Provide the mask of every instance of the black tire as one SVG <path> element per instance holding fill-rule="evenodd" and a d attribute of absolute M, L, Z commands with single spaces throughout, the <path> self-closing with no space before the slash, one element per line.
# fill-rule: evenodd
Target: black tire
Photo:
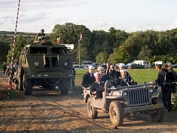
<path fill-rule="evenodd" d="M 15 89 L 18 90 L 18 85 L 19 84 L 15 83 Z"/>
<path fill-rule="evenodd" d="M 32 91 L 32 83 L 31 79 L 25 78 L 24 83 L 24 88 L 25 86 L 24 90 L 24 94 L 27 95 L 31 95 Z"/>
<path fill-rule="evenodd" d="M 67 95 L 68 94 L 69 86 L 69 81 L 68 80 L 65 80 L 61 81 L 61 82 L 58 86 L 61 92 L 61 95 Z"/>
<path fill-rule="evenodd" d="M 156 111 L 154 112 L 151 114 L 150 114 L 152 121 L 157 122 L 161 122 L 163 118 L 164 114 L 164 108 L 160 108 L 153 111 Z M 152 100 L 152 104 L 162 104 L 162 100 L 159 98 L 153 98 Z"/>
<path fill-rule="evenodd" d="M 91 98 L 89 97 L 87 101 L 87 110 L 89 118 L 95 119 L 96 117 L 97 119 L 98 114 L 97 110 L 93 107 L 93 104 Z"/>
<path fill-rule="evenodd" d="M 115 125 L 115 127 L 118 126 L 122 125 L 124 117 L 124 112 L 121 104 L 117 101 L 112 101 L 109 106 L 109 113 L 110 119 L 114 127 Z"/>

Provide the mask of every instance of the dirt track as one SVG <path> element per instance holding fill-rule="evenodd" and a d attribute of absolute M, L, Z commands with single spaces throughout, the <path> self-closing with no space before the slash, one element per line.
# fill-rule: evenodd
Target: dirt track
<path fill-rule="evenodd" d="M 8 78 L 4 76 L 2 72 L 0 72 L 0 132 L 18 132 L 48 133 L 95 133 L 99 132 L 101 133 L 105 132 L 120 133 L 147 133 L 145 132 L 154 133 L 160 132 L 163 133 L 177 133 L 177 112 L 175 111 L 165 113 L 164 120 L 160 123 L 156 123 L 151 121 L 150 117 L 145 115 L 137 115 L 134 117 L 124 119 L 123 127 L 121 125 L 118 129 L 114 129 L 110 122 L 109 117 L 107 114 L 100 113 L 97 119 L 94 120 L 87 118 L 86 105 L 83 101 L 82 90 L 78 89 L 74 90 L 70 90 L 68 96 L 61 96 L 58 91 L 49 91 L 44 89 L 34 88 L 32 96 L 25 96 L 21 91 L 15 91 L 15 99 L 7 100 L 5 95 L 7 94 L 4 90 L 8 84 Z"/>

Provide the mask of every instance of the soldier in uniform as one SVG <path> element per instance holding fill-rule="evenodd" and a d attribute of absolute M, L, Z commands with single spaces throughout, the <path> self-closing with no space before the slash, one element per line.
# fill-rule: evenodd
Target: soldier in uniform
<path fill-rule="evenodd" d="M 41 32 L 36 35 L 35 39 L 42 40 L 45 35 L 44 30 L 45 29 L 41 29 Z"/>

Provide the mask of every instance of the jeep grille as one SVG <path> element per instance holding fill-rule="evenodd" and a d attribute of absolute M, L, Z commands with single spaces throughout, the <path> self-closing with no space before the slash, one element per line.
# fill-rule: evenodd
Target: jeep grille
<path fill-rule="evenodd" d="M 142 88 L 140 89 L 132 89 L 128 90 L 128 95 L 129 99 L 128 100 L 129 106 L 134 106 L 148 104 L 151 102 L 150 99 L 149 91 L 148 88 Z"/>

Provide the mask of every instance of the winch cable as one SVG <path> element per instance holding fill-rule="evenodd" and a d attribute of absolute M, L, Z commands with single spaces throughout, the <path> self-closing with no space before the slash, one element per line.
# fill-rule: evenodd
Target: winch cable
<path fill-rule="evenodd" d="M 18 6 L 16 18 L 15 30 L 14 33 L 12 45 L 12 51 L 11 62 L 9 68 L 10 66 L 10 77 L 8 89 L 8 94 L 7 98 L 9 99 L 9 91 L 14 89 L 12 87 L 13 74 L 12 69 L 13 69 L 14 57 L 14 51 L 16 40 L 17 29 L 18 21 L 19 12 L 20 6 L 20 0 L 18 2 Z"/>

